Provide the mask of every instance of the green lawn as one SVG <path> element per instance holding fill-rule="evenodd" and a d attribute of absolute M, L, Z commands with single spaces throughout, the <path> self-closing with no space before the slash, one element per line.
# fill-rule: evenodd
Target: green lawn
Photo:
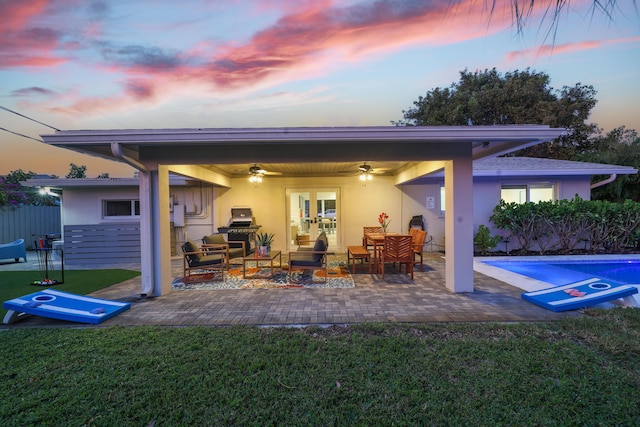
<path fill-rule="evenodd" d="M 140 272 L 128 270 L 116 269 L 103 269 L 101 270 L 73 270 L 65 271 L 64 278 L 64 283 L 50 287 L 52 288 L 63 291 L 84 295 L 140 275 Z M 33 281 L 43 280 L 43 275 L 38 271 L 4 271 L 0 273 L 0 303 L 7 300 L 32 293 L 43 289 L 46 287 L 32 285 Z M 0 319 L 4 317 L 7 310 L 0 308 Z M 56 278 L 61 280 L 61 275 L 56 275 Z"/>
<path fill-rule="evenodd" d="M 585 316 L 556 323 L 500 324 L 368 324 L 345 327 L 317 328 L 194 327 L 178 328 L 146 327 L 119 327 L 36 329 L 17 328 L 0 332 L 0 425 L 192 426 L 197 425 L 369 426 L 373 425 L 536 426 L 633 426 L 640 420 L 640 310 L 639 309 L 588 310 Z"/>

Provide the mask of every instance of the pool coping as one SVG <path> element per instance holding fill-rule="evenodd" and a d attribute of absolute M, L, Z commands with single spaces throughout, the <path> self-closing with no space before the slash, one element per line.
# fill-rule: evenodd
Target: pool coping
<path fill-rule="evenodd" d="M 640 254 L 609 254 L 605 255 L 565 255 L 543 256 L 498 256 L 474 257 L 473 264 L 473 270 L 528 292 L 544 289 L 557 286 L 553 284 L 535 279 L 497 267 L 489 265 L 484 262 L 489 261 L 564 261 L 587 260 L 595 261 L 602 260 L 629 259 L 636 260 L 640 260 Z"/>

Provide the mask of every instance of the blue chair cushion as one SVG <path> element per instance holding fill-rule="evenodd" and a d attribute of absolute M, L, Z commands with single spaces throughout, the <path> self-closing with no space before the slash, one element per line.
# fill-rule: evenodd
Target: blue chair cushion
<path fill-rule="evenodd" d="M 289 262 L 290 266 L 297 267 L 322 267 L 322 261 L 316 259 L 316 254 L 300 252 L 297 252 L 295 256 L 290 258 Z"/>
<path fill-rule="evenodd" d="M 325 242 L 321 239 L 317 239 L 314 245 L 313 250 L 315 252 L 324 252 L 326 248 L 326 246 Z M 313 253 L 313 261 L 318 262 L 322 260 L 323 256 L 323 254 L 317 253 Z"/>

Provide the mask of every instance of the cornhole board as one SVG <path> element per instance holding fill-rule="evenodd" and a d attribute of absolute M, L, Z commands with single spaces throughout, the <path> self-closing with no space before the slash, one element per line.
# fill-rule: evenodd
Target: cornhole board
<path fill-rule="evenodd" d="M 1 305 L 8 311 L 4 318 L 4 324 L 14 323 L 27 315 L 34 315 L 75 322 L 97 324 L 117 315 L 130 308 L 130 303 L 101 299 L 50 289 L 46 289 L 41 291 L 6 301 Z"/>
<path fill-rule="evenodd" d="M 598 278 L 591 278 L 582 281 L 562 286 L 554 287 L 541 290 L 523 293 L 521 297 L 525 300 L 555 312 L 570 310 L 591 306 L 601 303 L 628 297 L 638 293 L 638 287 L 631 285 L 617 284 Z"/>

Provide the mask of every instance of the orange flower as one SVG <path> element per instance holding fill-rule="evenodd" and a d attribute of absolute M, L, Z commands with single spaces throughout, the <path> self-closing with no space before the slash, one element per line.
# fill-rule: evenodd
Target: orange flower
<path fill-rule="evenodd" d="M 379 222 L 385 231 L 388 226 L 390 222 L 389 215 L 384 212 L 383 212 L 379 214 L 378 220 Z"/>

